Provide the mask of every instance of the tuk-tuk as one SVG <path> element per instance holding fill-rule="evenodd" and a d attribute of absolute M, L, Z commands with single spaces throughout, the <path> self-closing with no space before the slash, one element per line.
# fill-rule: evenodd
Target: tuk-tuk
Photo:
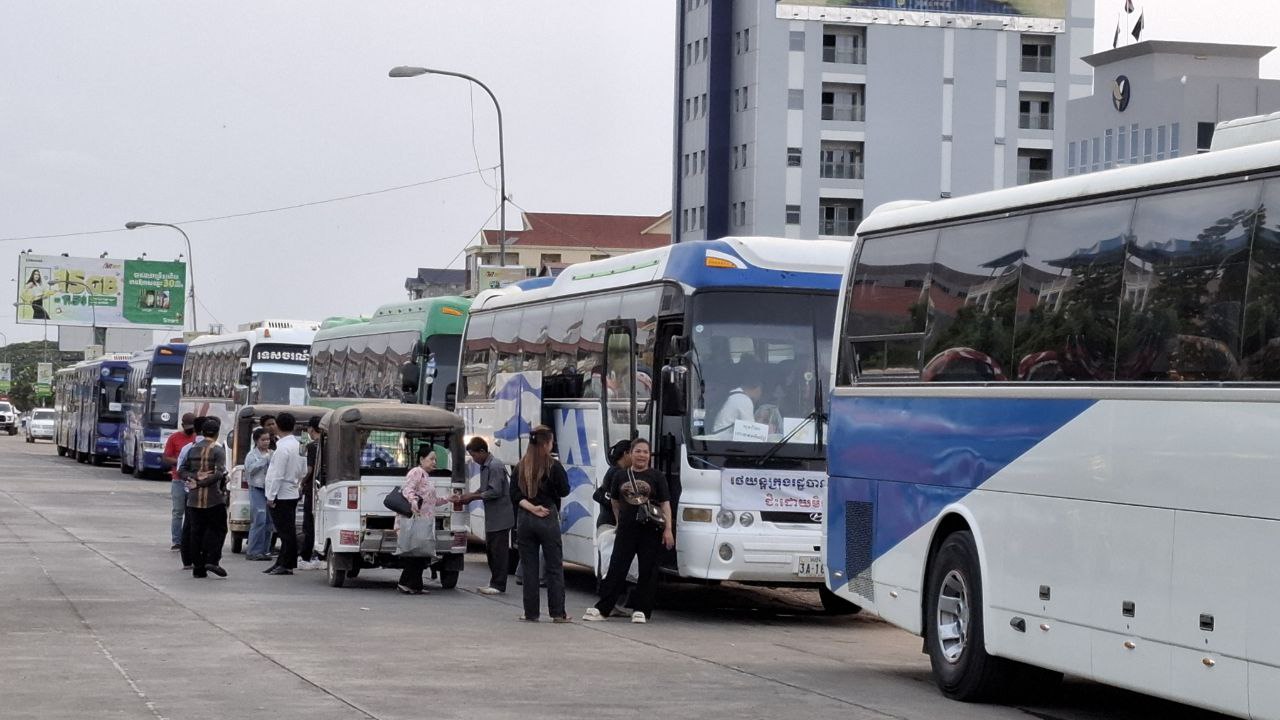
<path fill-rule="evenodd" d="M 263 404 L 242 407 L 237 415 L 235 426 L 228 441 L 232 461 L 228 481 L 228 535 L 231 539 L 232 553 L 241 553 L 251 525 L 249 486 L 243 472 L 244 461 L 252 446 L 252 432 L 259 424 L 262 417 L 267 415 L 276 416 L 286 412 L 291 413 L 296 419 L 295 434 L 302 434 L 305 442 L 305 429 L 312 417 L 320 418 L 328 413 L 330 409 L 313 406 L 302 406 Z"/>
<path fill-rule="evenodd" d="M 383 500 L 391 490 L 402 485 L 409 470 L 417 465 L 417 450 L 426 443 L 436 451 L 437 470 L 432 473 L 438 496 L 445 498 L 465 490 L 466 477 L 463 445 L 464 423 L 460 416 L 436 407 L 407 404 L 375 403 L 338 407 L 322 420 L 321 458 L 315 504 L 316 550 L 326 557 L 329 586 L 341 587 L 365 568 L 399 568 L 394 512 L 386 508 Z M 467 514 L 461 504 L 436 508 L 436 558 L 429 564 L 446 590 L 455 587 L 464 563 L 469 531 Z"/>

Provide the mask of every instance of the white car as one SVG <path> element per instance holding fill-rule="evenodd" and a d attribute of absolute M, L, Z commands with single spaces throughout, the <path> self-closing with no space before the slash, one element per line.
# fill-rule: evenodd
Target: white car
<path fill-rule="evenodd" d="M 27 443 L 33 443 L 38 439 L 52 440 L 54 436 L 55 424 L 55 410 L 47 408 L 38 408 L 31 411 L 25 426 L 26 437 Z"/>
<path fill-rule="evenodd" d="M 18 434 L 19 414 L 16 408 L 9 401 L 0 401 L 0 429 L 6 432 L 11 436 Z"/>

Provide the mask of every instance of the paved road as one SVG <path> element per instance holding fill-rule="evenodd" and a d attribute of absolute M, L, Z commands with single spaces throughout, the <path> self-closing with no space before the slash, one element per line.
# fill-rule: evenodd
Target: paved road
<path fill-rule="evenodd" d="M 394 571 L 367 571 L 345 589 L 327 588 L 322 572 L 300 572 L 292 577 L 266 577 L 239 555 L 226 558 L 229 579 L 193 580 L 167 548 L 168 483 L 133 480 L 112 467 L 93 468 L 58 458 L 49 444 L 27 445 L 18 437 L 0 439 L 0 718 L 304 718 L 311 720 L 418 718 L 694 718 L 1059 718 L 1066 720 L 1217 717 L 1072 678 L 1058 695 L 1025 707 L 964 705 L 944 700 L 932 685 L 919 640 L 871 618 L 824 616 L 813 592 L 665 585 L 655 622 L 643 627 L 623 622 L 561 625 L 517 623 L 519 597 L 487 598 L 464 589 L 408 598 L 394 592 Z M 590 603 L 590 577 L 571 570 L 569 606 L 579 614 Z M 459 588 L 473 588 L 487 577 L 481 555 L 472 555 Z"/>

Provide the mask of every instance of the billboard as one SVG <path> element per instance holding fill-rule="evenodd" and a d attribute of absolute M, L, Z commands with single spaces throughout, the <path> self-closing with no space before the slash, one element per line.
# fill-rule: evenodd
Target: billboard
<path fill-rule="evenodd" d="M 19 255 L 17 322 L 28 324 L 54 323 L 58 325 L 98 327 L 120 327 L 162 329 L 181 328 L 185 321 L 186 263 L 142 260 L 125 260 L 36 255 L 27 253 Z"/>
<path fill-rule="evenodd" d="M 476 290 L 499 288 L 529 278 L 527 270 L 524 266 L 511 265 L 505 266 L 496 266 L 482 265 L 477 267 L 477 275 Z"/>
<path fill-rule="evenodd" d="M 840 8 L 862 8 L 878 10 L 891 10 L 917 12 L 932 12 L 962 14 L 1003 15 L 1044 18 L 1067 18 L 1068 0 L 784 0 L 783 4 L 833 7 Z"/>
<path fill-rule="evenodd" d="M 12 381 L 12 365 L 9 363 L 0 363 L 0 395 L 6 395 L 11 391 Z"/>
<path fill-rule="evenodd" d="M 37 396 L 42 397 L 51 395 L 51 389 L 53 378 L 53 367 L 52 363 L 46 362 L 41 362 L 37 364 L 37 374 L 35 391 Z"/>

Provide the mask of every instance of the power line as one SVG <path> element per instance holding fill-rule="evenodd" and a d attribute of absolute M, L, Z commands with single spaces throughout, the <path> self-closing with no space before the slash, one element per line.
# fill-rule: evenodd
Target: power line
<path fill-rule="evenodd" d="M 477 167 L 473 170 L 417 182 L 348 195 L 278 207 L 203 218 L 180 220 L 172 224 L 184 225 L 219 221 L 298 209 L 399 191 L 446 181 L 477 174 L 483 179 L 483 171 L 496 169 L 497 165 L 484 168 Z M 0 242 L 9 242 L 85 236 L 126 231 L 123 227 L 66 233 L 7 237 L 0 238 Z"/>
<path fill-rule="evenodd" d="M 479 229 L 474 233 L 468 237 L 466 242 L 459 251 L 451 260 L 444 264 L 444 267 L 447 268 L 461 256 L 470 245 L 471 239 L 483 232 L 487 224 L 497 215 L 502 206 L 497 206 L 481 224 Z"/>

